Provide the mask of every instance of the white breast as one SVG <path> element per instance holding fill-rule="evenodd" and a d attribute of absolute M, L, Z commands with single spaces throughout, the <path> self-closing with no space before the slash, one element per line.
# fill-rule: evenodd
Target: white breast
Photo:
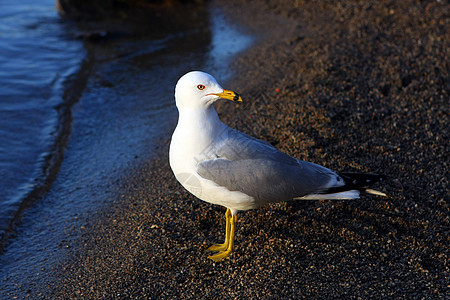
<path fill-rule="evenodd" d="M 180 183 L 191 193 L 200 199 L 210 203 L 221 205 L 229 208 L 235 211 L 255 208 L 255 202 L 253 198 L 239 191 L 230 191 L 224 187 L 219 186 L 210 180 L 205 179 L 197 174 L 197 164 L 202 161 L 210 159 L 217 158 L 215 151 L 214 143 L 220 142 L 220 136 L 228 128 L 219 119 L 213 107 L 206 115 L 196 111 L 185 111 L 181 114 L 176 128 L 172 136 L 169 153 L 169 162 L 175 176 Z"/>

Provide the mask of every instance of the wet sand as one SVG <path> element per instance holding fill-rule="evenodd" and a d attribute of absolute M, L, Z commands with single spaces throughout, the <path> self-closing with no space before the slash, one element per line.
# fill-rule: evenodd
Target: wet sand
<path fill-rule="evenodd" d="M 224 208 L 204 203 L 186 192 L 176 181 L 168 164 L 168 147 L 176 119 L 158 150 L 159 156 L 127 173 L 109 209 L 93 216 L 80 228 L 84 233 L 78 245 L 71 246 L 71 258 L 55 267 L 54 277 L 50 276 L 41 296 L 52 298 L 181 298 L 185 299 L 200 298 L 373 298 L 440 299 L 449 295 L 449 158 L 449 55 L 449 6 L 445 1 L 403 2 L 380 1 L 370 5 L 363 1 L 351 1 L 344 5 L 332 5 L 319 1 L 298 1 L 298 7 L 287 1 L 265 1 L 254 5 L 217 1 L 233 20 L 261 37 L 254 47 L 236 59 L 231 66 L 235 74 L 223 87 L 238 91 L 244 98 L 244 104 L 222 102 L 216 106 L 224 122 L 235 128 L 267 141 L 288 154 L 340 171 L 381 173 L 398 180 L 378 187 L 391 196 L 384 198 L 367 195 L 355 201 L 300 201 L 281 203 L 238 214 L 236 253 L 219 263 L 213 263 L 204 251 L 210 244 L 224 239 Z"/>

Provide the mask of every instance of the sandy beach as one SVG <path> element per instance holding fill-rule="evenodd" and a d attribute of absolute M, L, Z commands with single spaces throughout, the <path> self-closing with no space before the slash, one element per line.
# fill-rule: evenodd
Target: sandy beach
<path fill-rule="evenodd" d="M 104 298 L 133 299 L 261 299 L 280 298 L 333 299 L 443 299 L 449 295 L 449 149 L 449 7 L 445 1 L 347 1 L 343 4 L 331 4 L 326 1 L 215 1 L 233 22 L 258 38 L 253 47 L 235 59 L 231 67 L 234 76 L 222 85 L 241 94 L 245 103 L 220 102 L 216 107 L 223 121 L 231 127 L 267 141 L 292 156 L 345 172 L 369 172 L 387 175 L 396 180 L 376 188 L 390 194 L 388 198 L 365 195 L 354 201 L 295 201 L 276 204 L 238 214 L 235 254 L 219 263 L 211 262 L 204 251 L 210 244 L 223 241 L 225 208 L 202 202 L 186 192 L 173 176 L 168 163 L 168 147 L 176 119 L 159 145 L 155 159 L 133 168 L 124 175 L 110 207 L 93 215 L 82 227 L 83 235 L 77 245 L 72 245 L 68 259 L 55 266 L 53 274 L 46 274 L 46 284 L 38 288 L 40 295 L 30 290 L 30 297 L 96 299 Z"/>

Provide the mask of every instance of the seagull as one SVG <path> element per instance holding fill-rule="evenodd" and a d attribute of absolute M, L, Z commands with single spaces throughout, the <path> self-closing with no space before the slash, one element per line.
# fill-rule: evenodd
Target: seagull
<path fill-rule="evenodd" d="M 387 179 L 384 175 L 349 173 L 338 173 L 319 165 L 294 158 L 278 150 L 270 144 L 229 127 L 222 122 L 212 104 L 219 99 L 225 99 L 237 102 L 242 102 L 241 96 L 235 92 L 223 89 L 212 75 L 198 71 L 192 71 L 182 76 L 176 84 L 175 97 L 179 118 L 170 143 L 169 160 L 171 168 L 176 178 L 184 188 L 201 200 L 227 208 L 225 215 L 226 221 L 225 240 L 224 244 L 214 244 L 206 250 L 217 253 L 208 257 L 217 263 L 230 255 L 234 250 L 234 238 L 237 220 L 237 212 L 254 209 L 270 203 L 292 200 L 358 199 L 361 191 L 382 196 L 387 194 L 367 188 L 372 184 Z"/>

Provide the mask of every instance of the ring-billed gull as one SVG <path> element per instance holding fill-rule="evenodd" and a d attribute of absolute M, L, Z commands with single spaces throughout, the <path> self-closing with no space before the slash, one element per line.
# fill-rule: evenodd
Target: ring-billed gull
<path fill-rule="evenodd" d="M 257 139 L 231 128 L 222 123 L 212 104 L 220 98 L 241 102 L 242 98 L 239 94 L 222 88 L 211 75 L 198 71 L 191 71 L 180 78 L 175 89 L 175 99 L 179 114 L 179 119 L 171 141 L 169 155 L 170 165 L 177 180 L 192 194 L 204 201 L 226 207 L 226 226 L 225 243 L 212 245 L 207 250 L 219 253 L 208 257 L 217 262 L 228 256 L 234 251 L 234 237 L 238 211 L 257 208 L 266 204 L 295 199 L 311 200 L 316 199 L 358 199 L 361 191 L 384 196 L 384 193 L 369 189 L 366 187 L 387 177 L 381 175 L 338 173 L 316 164 L 296 159 L 276 149 L 268 143 Z"/>

